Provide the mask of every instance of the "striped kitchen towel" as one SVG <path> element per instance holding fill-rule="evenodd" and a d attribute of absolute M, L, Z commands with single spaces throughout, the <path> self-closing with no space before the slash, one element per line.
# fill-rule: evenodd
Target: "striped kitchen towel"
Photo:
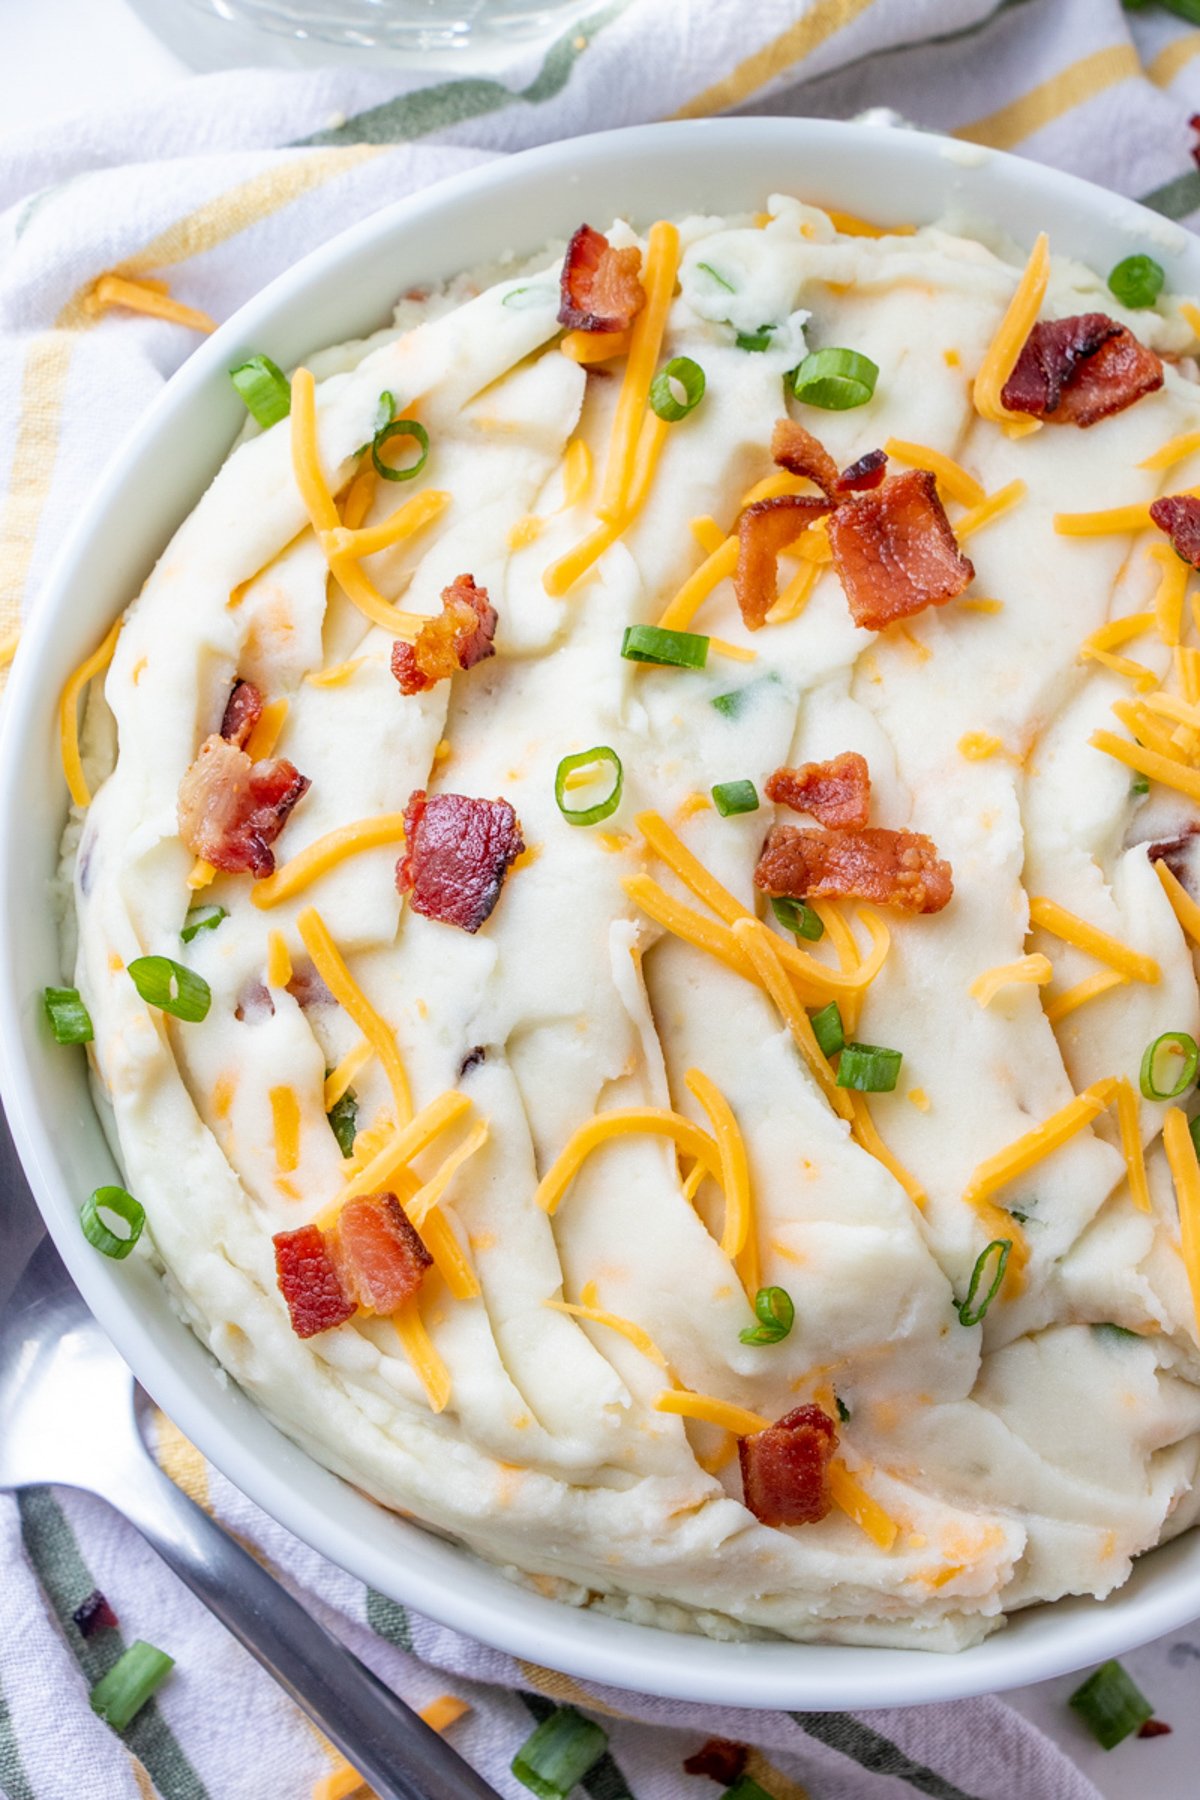
<path fill-rule="evenodd" d="M 1189 115 L 1200 110 L 1200 34 L 1154 3 L 1126 12 L 1117 0 L 727 0 L 612 0 L 547 48 L 519 51 L 504 79 L 425 79 L 351 66 L 298 72 L 240 71 L 186 81 L 133 110 L 103 110 L 8 140 L 0 164 L 0 680 L 56 547 L 101 464 L 198 340 L 195 326 L 223 318 L 300 255 L 389 200 L 498 154 L 588 129 L 734 110 L 847 116 L 878 106 L 977 143 L 1019 150 L 1132 194 L 1176 220 L 1200 214 L 1200 175 L 1192 163 Z M 0 1788 L 9 1800 L 147 1800 L 327 1800 L 354 1792 L 354 1778 L 269 1680 L 98 1501 L 71 1492 L 34 1491 L 0 1503 Z M 603 1720 L 610 1748 L 584 1782 L 594 1800 L 665 1800 L 717 1792 L 681 1765 L 713 1734 L 749 1745 L 748 1771 L 775 1800 L 878 1800 L 916 1793 L 938 1800 L 1098 1800 L 1100 1755 L 1063 1727 L 1074 1761 L 999 1700 L 855 1715 L 735 1713 L 598 1690 L 478 1646 L 364 1588 L 289 1537 L 232 1488 L 164 1421 L 160 1455 L 171 1474 L 262 1554 L 389 1681 L 419 1706 L 440 1700 L 455 1740 L 506 1797 L 524 1794 L 507 1771 L 515 1748 L 553 1705 L 573 1702 Z M 89 1711 L 86 1692 L 135 1636 L 163 1645 L 178 1664 L 167 1684 L 121 1736 Z M 98 1586 L 115 1605 L 120 1627 L 84 1640 L 71 1613 Z M 165 285 L 197 318 L 148 317 Z M 1148 1761 L 1140 1791 L 1169 1791 Z M 1155 1756 L 1159 1747 L 1132 1743 L 1118 1757 Z"/>

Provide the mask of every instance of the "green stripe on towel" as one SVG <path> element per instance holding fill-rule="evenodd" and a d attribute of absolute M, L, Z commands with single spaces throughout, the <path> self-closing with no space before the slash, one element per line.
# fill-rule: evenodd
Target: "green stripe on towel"
<path fill-rule="evenodd" d="M 10 1713 L 2 1690 L 0 1690 L 0 1788 L 9 1800 L 36 1800 L 26 1774 Z"/>
<path fill-rule="evenodd" d="M 794 1713 L 790 1716 L 807 1734 L 873 1773 L 903 1781 L 932 1800 L 977 1800 L 933 1770 L 912 1760 L 893 1742 L 848 1713 Z"/>
<path fill-rule="evenodd" d="M 412 1654 L 414 1647 L 410 1622 L 405 1607 L 368 1586 L 366 1598 L 366 1620 L 369 1627 L 378 1635 L 395 1646 Z"/>

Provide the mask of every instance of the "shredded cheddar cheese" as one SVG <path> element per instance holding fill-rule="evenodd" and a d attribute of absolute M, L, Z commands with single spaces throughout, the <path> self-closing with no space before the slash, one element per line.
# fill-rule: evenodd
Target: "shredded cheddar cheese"
<path fill-rule="evenodd" d="M 968 992 L 985 1009 L 1005 987 L 1016 984 L 1045 985 L 1053 978 L 1053 968 L 1048 958 L 1041 954 L 1031 954 L 1005 965 L 995 967 L 983 973 L 970 984 Z"/>
<path fill-rule="evenodd" d="M 962 756 L 969 760 L 987 760 L 1003 747 L 1001 739 L 985 732 L 975 731 L 966 734 L 958 740 L 957 749 Z"/>
<path fill-rule="evenodd" d="M 1166 1110 L 1162 1131 L 1163 1145 L 1174 1183 L 1180 1223 L 1181 1251 L 1192 1297 L 1197 1329 L 1200 1334 L 1200 1167 L 1186 1116 L 1180 1108 L 1172 1106 Z"/>
<path fill-rule="evenodd" d="M 698 544 L 707 557 L 726 544 L 727 534 L 715 519 L 708 515 L 700 515 L 689 521 L 689 527 Z"/>
<path fill-rule="evenodd" d="M 424 490 L 399 507 L 385 519 L 374 526 L 350 529 L 340 524 L 323 534 L 322 543 L 331 560 L 348 556 L 356 561 L 406 540 L 442 513 L 450 502 L 451 497 L 446 491 Z"/>
<path fill-rule="evenodd" d="M 1113 702 L 1112 710 L 1118 718 L 1145 747 L 1154 751 L 1171 761 L 1183 761 L 1182 757 L 1173 741 L 1171 732 L 1165 728 L 1143 704 L 1126 701 Z"/>
<path fill-rule="evenodd" d="M 889 438 L 883 447 L 889 457 L 914 467 L 927 470 L 934 474 L 939 487 L 950 497 L 969 509 L 977 508 L 985 502 L 986 494 L 982 484 L 946 454 L 919 443 Z"/>
<path fill-rule="evenodd" d="M 1040 428 L 1040 421 L 1023 414 L 1011 412 L 1003 403 L 1001 395 L 1036 320 L 1047 288 L 1050 266 L 1047 234 L 1043 233 L 1038 236 L 1017 287 L 975 379 L 972 391 L 973 402 L 980 417 L 1004 427 L 1010 436 L 1021 436 Z"/>
<path fill-rule="evenodd" d="M 639 1352 L 665 1370 L 669 1367 L 666 1357 L 646 1331 L 635 1322 L 590 1304 L 574 1304 L 559 1300 L 548 1300 L 542 1303 L 550 1309 L 611 1329 L 627 1339 Z"/>
<path fill-rule="evenodd" d="M 1133 743 L 1109 731 L 1101 729 L 1093 732 L 1089 740 L 1091 745 L 1148 778 L 1185 794 L 1200 803 L 1200 771 L 1190 769 L 1173 758 Z"/>
<path fill-rule="evenodd" d="M 164 283 L 158 281 L 134 280 L 113 274 L 107 274 L 100 277 L 93 288 L 91 298 L 96 309 L 115 307 L 176 323 L 208 335 L 217 329 L 216 321 L 204 311 L 187 306 L 171 297 Z"/>
<path fill-rule="evenodd" d="M 406 1357 L 425 1390 L 431 1409 L 435 1413 L 443 1412 L 452 1392 L 449 1372 L 434 1347 L 423 1322 L 415 1296 L 393 1316 L 393 1322 Z"/>
<path fill-rule="evenodd" d="M 798 571 L 782 588 L 767 615 L 767 623 L 772 624 L 781 624 L 796 619 L 804 609 L 820 576 L 820 566 L 815 562 L 803 561 Z"/>
<path fill-rule="evenodd" d="M 881 1550 L 890 1551 L 894 1545 L 899 1529 L 898 1525 L 853 1476 L 841 1458 L 833 1458 L 829 1468 L 829 1483 L 830 1495 L 840 1510 L 866 1533 Z"/>
<path fill-rule="evenodd" d="M 1027 493 L 1026 483 L 1021 480 L 1014 480 L 992 494 L 958 518 L 954 525 L 954 532 L 960 543 L 1011 510 L 1023 500 Z"/>
<path fill-rule="evenodd" d="M 749 647 L 736 645 L 718 637 L 710 635 L 709 640 L 710 651 L 714 653 L 739 662 L 751 662 L 757 659 L 757 651 Z"/>
<path fill-rule="evenodd" d="M 1061 513 L 1054 516 L 1054 530 L 1061 535 L 1086 536 L 1137 532 L 1151 527 L 1153 523 L 1149 510 L 1150 502 L 1079 513 Z M 1183 491 L 1185 497 L 1196 497 L 1200 491 L 1194 488 Z"/>
<path fill-rule="evenodd" d="M 448 1694 L 444 1694 L 436 1697 L 420 1710 L 418 1716 L 434 1731 L 442 1733 L 471 1710 L 469 1704 L 458 1697 Z"/>
<path fill-rule="evenodd" d="M 926 1112 L 930 1111 L 931 1103 L 927 1094 L 923 1088 L 917 1087 L 909 1090 L 906 1097 L 919 1111 Z"/>
<path fill-rule="evenodd" d="M 1162 641 L 1169 646 L 1178 646 L 1180 641 L 1189 567 L 1166 542 L 1148 545 L 1146 555 L 1160 564 L 1162 575 L 1154 603 L 1155 624 Z"/>
<path fill-rule="evenodd" d="M 924 1210 L 928 1196 L 922 1185 L 899 1160 L 881 1138 L 871 1116 L 865 1095 L 853 1091 L 850 1095 L 852 1111 L 852 1132 L 859 1145 L 884 1166 L 904 1190 L 918 1210 Z"/>
<path fill-rule="evenodd" d="M 278 1086 L 270 1089 L 269 1098 L 271 1108 L 276 1166 L 281 1174 L 293 1173 L 299 1165 L 299 1141 L 301 1121 L 299 1102 L 293 1089 L 288 1086 Z"/>
<path fill-rule="evenodd" d="M 446 1156 L 436 1173 L 418 1189 L 406 1204 L 405 1209 L 414 1227 L 421 1231 L 429 1214 L 440 1205 L 451 1182 L 458 1171 L 487 1141 L 489 1134 L 488 1122 L 480 1119 L 472 1128 L 457 1147 Z"/>
<path fill-rule="evenodd" d="M 91 796 L 83 770 L 79 747 L 78 708 L 80 698 L 90 681 L 108 667 L 112 659 L 123 621 L 118 619 L 95 651 L 77 667 L 64 687 L 60 702 L 60 746 L 63 769 L 73 803 L 82 809 L 90 805 Z"/>
<path fill-rule="evenodd" d="M 1053 1026 L 1088 1002 L 1115 988 L 1128 985 L 1129 977 L 1112 970 L 1104 970 L 1093 974 L 1047 1001 L 1044 1006 L 1045 1018 Z"/>
<path fill-rule="evenodd" d="M 1149 1214 L 1152 1209 L 1142 1144 L 1137 1096 L 1128 1077 L 1118 1077 L 1115 1082 L 1114 1098 L 1122 1153 L 1126 1161 L 1131 1198 L 1136 1209 Z"/>
<path fill-rule="evenodd" d="M 680 1389 L 669 1389 L 660 1393 L 655 1403 L 656 1410 L 714 1425 L 731 1432 L 737 1437 L 751 1436 L 770 1428 L 773 1422 L 762 1415 L 715 1397 Z"/>
<path fill-rule="evenodd" d="M 306 888 L 321 875 L 350 856 L 367 850 L 402 841 L 404 837 L 404 814 L 395 813 L 380 815 L 338 828 L 313 842 L 271 875 L 253 884 L 250 895 L 253 904 L 260 909 L 269 909 Z"/>
<path fill-rule="evenodd" d="M 738 514 L 762 500 L 800 494 L 811 494 L 817 485 L 807 477 L 794 475 L 785 471 L 777 471 L 759 481 L 743 494 L 738 504 Z"/>
<path fill-rule="evenodd" d="M 303 678 L 306 683 L 318 687 L 333 687 L 345 684 L 367 659 L 362 656 L 319 670 L 309 671 Z"/>
<path fill-rule="evenodd" d="M 723 539 L 719 548 L 712 552 L 683 585 L 661 614 L 657 624 L 664 629 L 687 630 L 703 602 L 723 580 L 732 576 L 738 559 L 739 541 L 736 535 Z"/>
<path fill-rule="evenodd" d="M 838 233 L 842 235 L 872 238 L 877 239 L 889 236 L 914 236 L 917 228 L 911 225 L 880 226 L 847 212 L 825 208 L 826 215 Z"/>
<path fill-rule="evenodd" d="M 1191 328 L 1196 335 L 1200 338 L 1200 307 L 1189 301 L 1184 300 L 1179 302 L 1178 309 L 1180 315 Z"/>
<path fill-rule="evenodd" d="M 310 905 L 300 913 L 296 922 L 300 935 L 319 974 L 339 1005 L 346 1011 L 378 1055 L 392 1091 L 399 1123 L 405 1127 L 413 1118 L 410 1088 L 393 1032 L 354 981 L 347 966 L 316 909 Z"/>
<path fill-rule="evenodd" d="M 378 1150 L 354 1173 L 332 1211 L 347 1199 L 388 1187 L 416 1156 L 468 1110 L 471 1104 L 469 1097 L 457 1090 L 448 1090 L 419 1111 L 405 1127 L 388 1135 Z M 323 1213 L 318 1222 L 323 1222 L 327 1215 Z"/>
<path fill-rule="evenodd" d="M 1161 980 L 1161 970 L 1154 959 L 1133 950 L 1117 939 L 1045 897 L 1031 897 L 1029 905 L 1031 923 L 1093 956 L 1130 979 L 1155 984 Z"/>
<path fill-rule="evenodd" d="M 574 438 L 568 444 L 564 452 L 562 473 L 563 483 L 563 495 L 562 510 L 567 510 L 582 503 L 586 498 L 591 486 L 593 477 L 593 461 L 590 447 L 585 438 Z"/>
<path fill-rule="evenodd" d="M 264 760 L 272 756 L 280 737 L 290 709 L 290 702 L 285 698 L 280 698 L 266 704 L 247 741 L 244 752 L 252 762 Z"/>
<path fill-rule="evenodd" d="M 618 524 L 625 519 L 633 484 L 636 447 L 648 406 L 649 390 L 659 356 L 675 285 L 680 249 L 679 231 L 671 222 L 659 221 L 649 231 L 642 278 L 646 301 L 633 322 L 625 372 L 615 412 L 603 486 L 596 515 L 607 524 Z"/>
<path fill-rule="evenodd" d="M 0 638 L 0 669 L 7 668 L 13 662 L 21 637 L 21 629 L 17 628 Z"/>
<path fill-rule="evenodd" d="M 601 332 L 593 331 L 571 330 L 566 332 L 560 342 L 560 350 L 571 360 L 582 366 L 588 366 L 611 360 L 629 354 L 631 334 L 629 330 Z"/>
<path fill-rule="evenodd" d="M 324 1109 L 328 1113 L 346 1093 L 357 1076 L 374 1055 L 374 1049 L 370 1041 L 364 1040 L 348 1052 L 326 1078 L 323 1096 Z"/>
<path fill-rule="evenodd" d="M 1150 455 L 1139 462 L 1138 467 L 1146 470 L 1157 471 L 1169 468 L 1200 450 L 1200 431 L 1192 431 L 1175 436 Z"/>
<path fill-rule="evenodd" d="M 653 413 L 646 418 L 638 443 L 626 512 L 617 524 L 602 522 L 577 545 L 547 568 L 543 576 L 543 588 L 552 597 L 561 597 L 590 570 L 602 554 L 619 538 L 641 509 L 649 492 L 669 426 Z"/>
<path fill-rule="evenodd" d="M 365 1779 L 348 1763 L 339 1757 L 339 1766 L 317 1781 L 312 1790 L 312 1800 L 348 1800 L 366 1786 Z"/>
<path fill-rule="evenodd" d="M 1182 929 L 1195 945 L 1200 946 L 1200 906 L 1193 899 L 1163 859 L 1157 859 L 1154 864 L 1155 871 Z"/>
<path fill-rule="evenodd" d="M 719 1154 L 722 1185 L 725 1197 L 725 1214 L 720 1246 L 723 1253 L 736 1265 L 745 1254 L 749 1273 L 738 1268 L 752 1301 L 758 1287 L 754 1221 L 748 1161 L 744 1143 L 735 1115 L 726 1098 L 709 1078 L 697 1067 L 685 1073 L 685 1082 L 708 1116 Z"/>
<path fill-rule="evenodd" d="M 193 891 L 198 891 L 209 885 L 215 877 L 217 872 L 214 866 L 202 858 L 197 858 L 187 879 L 187 887 Z"/>
<path fill-rule="evenodd" d="M 293 977 L 293 968 L 287 945 L 282 933 L 272 930 L 268 936 L 268 950 L 266 972 L 268 986 L 278 989 L 286 989 Z"/>
<path fill-rule="evenodd" d="M 596 1115 L 576 1130 L 539 1183 L 534 1198 L 537 1206 L 552 1215 L 589 1154 L 603 1143 L 628 1135 L 655 1135 L 670 1137 L 680 1150 L 702 1161 L 716 1178 L 720 1179 L 721 1157 L 715 1140 L 692 1121 L 665 1108 L 645 1106 L 616 1109 Z"/>
<path fill-rule="evenodd" d="M 748 916 L 734 922 L 733 933 L 747 955 L 760 984 L 771 999 L 790 1030 L 796 1046 L 825 1098 L 838 1116 L 849 1121 L 853 1116 L 850 1098 L 846 1090 L 838 1088 L 828 1061 L 817 1042 L 808 1014 L 800 1003 L 775 952 L 776 938 L 759 921 Z"/>

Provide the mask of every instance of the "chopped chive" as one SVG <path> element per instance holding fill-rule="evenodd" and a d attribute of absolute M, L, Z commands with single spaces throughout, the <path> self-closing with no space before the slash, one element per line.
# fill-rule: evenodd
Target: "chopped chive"
<path fill-rule="evenodd" d="M 1114 1340 L 1123 1339 L 1137 1339 L 1139 1334 L 1110 1321 L 1093 1323 L 1091 1328 L 1094 1334 L 1101 1337 Z"/>
<path fill-rule="evenodd" d="M 825 930 L 818 913 L 804 901 L 786 896 L 772 896 L 770 902 L 775 917 L 783 927 L 808 941 L 819 941 Z"/>
<path fill-rule="evenodd" d="M 655 376 L 649 388 L 649 403 L 658 417 L 666 422 L 677 422 L 694 410 L 704 396 L 706 389 L 706 378 L 703 369 L 691 358 L 681 356 L 671 359 Z M 677 389 L 682 391 L 682 400 Z"/>
<path fill-rule="evenodd" d="M 739 1337 L 741 1342 L 751 1345 L 765 1345 L 778 1343 L 788 1336 L 794 1324 L 794 1303 L 786 1290 L 778 1286 L 758 1288 L 754 1303 L 754 1311 L 759 1322 L 757 1326 L 740 1330 Z"/>
<path fill-rule="evenodd" d="M 194 971 L 164 956 L 151 955 L 138 958 L 127 965 L 127 971 L 142 999 L 149 1004 L 186 1022 L 201 1022 L 206 1018 L 211 1004 L 211 990 L 206 980 Z"/>
<path fill-rule="evenodd" d="M 1191 1035 L 1181 1030 L 1160 1034 L 1146 1049 L 1142 1059 L 1139 1078 L 1141 1091 L 1145 1098 L 1158 1101 L 1177 1098 L 1195 1081 L 1200 1061 L 1200 1047 Z M 1168 1067 L 1161 1066 L 1166 1058 L 1178 1058 L 1174 1083 L 1169 1086 L 1162 1086 L 1163 1079 L 1168 1077 Z"/>
<path fill-rule="evenodd" d="M 711 704 L 722 716 L 731 719 L 741 716 L 757 683 L 751 683 L 747 687 L 711 697 Z"/>
<path fill-rule="evenodd" d="M 811 353 L 800 364 L 791 378 L 792 392 L 799 401 L 828 410 L 847 410 L 863 405 L 872 398 L 879 375 L 878 366 L 864 355 L 849 349 L 830 348 Z"/>
<path fill-rule="evenodd" d="M 840 1422 L 844 1423 L 848 1423 L 852 1417 L 850 1409 L 846 1405 L 841 1396 L 835 1393 L 835 1402 Z"/>
<path fill-rule="evenodd" d="M 128 1256 L 139 1239 L 145 1223 L 145 1212 L 140 1202 L 120 1186 L 105 1186 L 96 1189 L 80 1209 L 80 1221 L 85 1237 L 100 1252 L 114 1260 L 122 1260 Z M 127 1229 L 124 1234 L 118 1234 L 105 1223 L 102 1212 L 123 1223 Z"/>
<path fill-rule="evenodd" d="M 411 480 L 423 470 L 429 458 L 430 440 L 425 427 L 416 419 L 390 419 L 376 430 L 371 443 L 372 462 L 378 475 L 385 480 L 397 482 Z M 396 468 L 382 460 L 380 451 L 391 439 L 405 436 L 415 439 L 421 451 L 415 462 Z"/>
<path fill-rule="evenodd" d="M 697 262 L 696 267 L 707 274 L 724 290 L 731 293 L 736 292 L 734 284 L 729 281 L 715 270 L 708 262 Z"/>
<path fill-rule="evenodd" d="M 1068 1704 L 1075 1710 L 1102 1748 L 1111 1750 L 1153 1716 L 1153 1707 L 1119 1662 L 1113 1659 L 1098 1667 L 1069 1698 Z"/>
<path fill-rule="evenodd" d="M 136 1640 L 90 1691 L 91 1708 L 117 1732 L 123 1731 L 159 1688 L 174 1666 L 174 1658 L 142 1640 Z"/>
<path fill-rule="evenodd" d="M 258 354 L 229 371 L 231 380 L 251 415 L 262 428 L 267 428 L 289 415 L 291 397 L 289 380 L 269 356 Z"/>
<path fill-rule="evenodd" d="M 61 1045 L 80 1044 L 92 1041 L 94 1034 L 92 1020 L 76 988 L 46 987 L 43 991 L 43 1003 L 56 1042 Z"/>
<path fill-rule="evenodd" d="M 846 1044 L 842 1052 L 837 1075 L 837 1086 L 863 1092 L 889 1092 L 895 1089 L 902 1061 L 902 1053 L 888 1048 L 858 1043 Z"/>
<path fill-rule="evenodd" d="M 603 821 L 615 812 L 621 800 L 623 785 L 623 768 L 619 755 L 609 747 L 602 745 L 564 757 L 558 764 L 555 779 L 555 799 L 563 818 L 572 826 L 589 826 Z M 600 766 L 608 764 L 613 772 L 611 789 L 605 797 L 589 807 L 574 810 L 566 802 L 568 777 L 577 769 Z"/>
<path fill-rule="evenodd" d="M 1012 1246 L 1012 1239 L 997 1239 L 988 1244 L 976 1260 L 971 1274 L 966 1298 L 955 1307 L 963 1326 L 974 1326 L 983 1320 L 1004 1279 Z M 985 1277 L 986 1266 L 995 1252 L 995 1262 L 990 1285 L 982 1300 L 976 1305 L 976 1297 Z"/>
<path fill-rule="evenodd" d="M 769 349 L 771 336 L 777 328 L 774 324 L 761 325 L 755 332 L 736 332 L 736 347 L 746 352 L 761 352 Z"/>
<path fill-rule="evenodd" d="M 718 814 L 722 817 L 736 816 L 758 810 L 760 803 L 755 784 L 747 778 L 714 785 L 710 791 Z"/>
<path fill-rule="evenodd" d="M 845 1048 L 844 1026 L 837 1002 L 831 1002 L 811 1015 L 811 1023 L 818 1046 L 825 1057 L 830 1058 Z"/>
<path fill-rule="evenodd" d="M 571 1791 L 603 1755 L 608 1743 L 607 1735 L 601 1727 L 569 1706 L 558 1708 L 541 1722 L 515 1755 L 511 1765 L 512 1775 L 542 1800 L 566 1800 Z"/>
<path fill-rule="evenodd" d="M 228 915 L 225 907 L 215 904 L 209 904 L 189 909 L 186 915 L 184 925 L 180 932 L 181 940 L 186 943 L 191 943 L 200 931 L 215 929 Z"/>
<path fill-rule="evenodd" d="M 710 641 L 707 636 L 646 625 L 627 627 L 622 638 L 621 655 L 628 660 L 694 669 L 705 668 Z"/>
<path fill-rule="evenodd" d="M 1148 308 L 1155 304 L 1165 284 L 1165 272 L 1159 263 L 1146 254 L 1134 254 L 1118 262 L 1110 272 L 1107 283 L 1109 290 L 1120 303 L 1133 311 Z"/>
<path fill-rule="evenodd" d="M 344 1159 L 353 1156 L 355 1138 L 357 1133 L 358 1102 L 353 1090 L 348 1089 L 327 1113 L 327 1119 Z"/>
<path fill-rule="evenodd" d="M 1131 783 L 1130 790 L 1131 797 L 1136 797 L 1148 794 L 1149 790 L 1149 779 L 1143 776 L 1138 778 Z"/>

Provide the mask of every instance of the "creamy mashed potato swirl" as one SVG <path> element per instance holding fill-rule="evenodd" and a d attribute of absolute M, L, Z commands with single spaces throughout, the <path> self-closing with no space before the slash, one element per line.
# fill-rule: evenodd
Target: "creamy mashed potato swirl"
<path fill-rule="evenodd" d="M 424 525 L 361 563 L 378 593 L 407 613 L 437 614 L 441 589 L 469 570 L 499 612 L 494 659 L 405 697 L 388 668 L 393 636 L 346 598 L 305 509 L 287 420 L 238 444 L 130 607 L 84 739 L 94 798 L 75 840 L 76 981 L 94 1020 L 93 1075 L 172 1295 L 217 1359 L 285 1431 L 350 1482 L 568 1600 L 692 1630 L 954 1649 L 980 1640 L 1013 1606 L 1118 1587 L 1136 1555 L 1195 1519 L 1200 1358 L 1160 1104 L 1137 1097 L 1151 1209 L 1135 1206 L 1114 1104 L 995 1193 L 1028 1244 L 1028 1267 L 970 1327 L 957 1311 L 991 1230 L 966 1197 L 976 1170 L 1095 1083 L 1137 1082 L 1144 1047 L 1162 1031 L 1200 1032 L 1192 949 L 1144 846 L 1187 825 L 1195 805 L 1165 785 L 1134 795 L 1129 769 L 1088 742 L 1136 692 L 1126 673 L 1079 651 L 1109 620 L 1153 610 L 1164 569 L 1128 531 L 1068 536 L 1054 515 L 1137 504 L 1200 481 L 1200 461 L 1149 471 L 1142 459 L 1200 422 L 1197 386 L 1169 360 L 1162 389 L 1095 427 L 1010 436 L 974 410 L 971 387 L 1019 281 L 1021 260 L 944 228 L 885 238 L 843 234 L 817 209 L 777 196 L 766 220 L 687 219 L 662 352 L 703 366 L 704 402 L 666 430 L 643 504 L 566 593 L 547 593 L 545 574 L 595 532 L 624 360 L 589 373 L 559 349 L 559 260 L 473 293 L 463 283 L 371 341 L 314 361 L 322 476 L 343 506 L 384 391 L 429 432 L 429 462 L 412 482 L 374 484 L 367 525 L 429 490 L 449 497 Z M 856 1039 L 904 1052 L 898 1087 L 865 1100 L 880 1155 L 831 1108 L 762 986 L 649 918 L 624 884 L 641 873 L 711 917 L 647 845 L 636 820 L 652 809 L 742 906 L 756 910 L 753 870 L 772 809 L 720 818 L 710 788 L 849 750 L 868 759 L 874 823 L 927 833 L 954 870 L 954 900 L 934 917 L 886 913 L 891 945 L 852 1028 Z M 813 346 L 852 346 L 882 371 L 871 402 L 844 412 L 791 406 L 843 466 L 892 439 L 950 456 L 989 496 L 1024 485 L 966 544 L 977 574 L 965 597 L 877 633 L 856 627 L 828 563 L 793 616 L 748 633 L 726 578 L 705 595 L 691 628 L 717 639 L 700 671 L 639 664 L 619 655 L 625 627 L 656 622 L 766 477 L 783 378 Z M 327 1121 L 326 1076 L 361 1044 L 360 1026 L 313 981 L 300 920 L 314 907 L 362 993 L 393 1034 L 417 1110 L 456 1090 L 470 1105 L 413 1163 L 420 1182 L 481 1122 L 487 1137 L 451 1176 L 440 1210 L 480 1290 L 456 1299 L 436 1269 L 421 1286 L 419 1317 L 446 1384 L 440 1411 L 390 1318 L 365 1316 L 301 1341 L 277 1288 L 272 1236 L 320 1218 L 405 1121 L 378 1054 L 353 1069 L 358 1137 L 348 1162 Z M 394 885 L 400 839 L 350 847 L 292 895 L 262 907 L 247 875 L 197 879 L 178 821 L 178 789 L 239 676 L 288 706 L 277 747 L 312 783 L 276 845 L 280 868 L 330 833 L 402 811 L 415 789 L 510 800 L 527 847 L 476 935 L 415 913 Z M 734 1436 L 718 1422 L 661 1410 L 669 1388 L 777 1419 L 806 1400 L 838 1408 L 843 1501 L 817 1524 L 773 1529 L 744 1507 Z M 536 1202 L 538 1184 L 576 1131 L 613 1108 L 665 1108 L 710 1127 L 684 1076 L 699 1068 L 730 1105 L 746 1150 L 757 1272 L 723 1252 L 723 1193 L 662 1135 L 614 1135 L 586 1159 L 552 1216 Z M 1126 315 L 1088 269 L 1054 258 L 1044 313 L 1107 312 L 1168 357 L 1194 341 L 1171 307 Z M 1158 981 L 1126 978 L 1055 1018 L 1055 1000 L 1109 965 L 1030 919 L 1030 898 L 1046 898 L 1157 966 Z M 596 827 L 572 827 L 554 801 L 560 759 L 608 745 L 624 766 L 621 807 Z M 212 988 L 207 1019 L 183 1024 L 144 1004 L 126 966 L 147 953 L 187 962 Z M 1120 651 L 1187 703 L 1197 678 L 1151 622 Z M 831 968 L 873 942 L 855 906 L 842 901 L 822 943 L 800 945 Z M 746 1344 L 756 1285 L 785 1288 L 796 1318 L 781 1342 Z M 1052 983 L 1003 979 L 985 1006 L 972 984 L 1031 954 L 1050 958 Z M 203 902 L 228 916 L 180 944 L 187 909 Z M 770 323 L 765 349 L 737 345 Z"/>

